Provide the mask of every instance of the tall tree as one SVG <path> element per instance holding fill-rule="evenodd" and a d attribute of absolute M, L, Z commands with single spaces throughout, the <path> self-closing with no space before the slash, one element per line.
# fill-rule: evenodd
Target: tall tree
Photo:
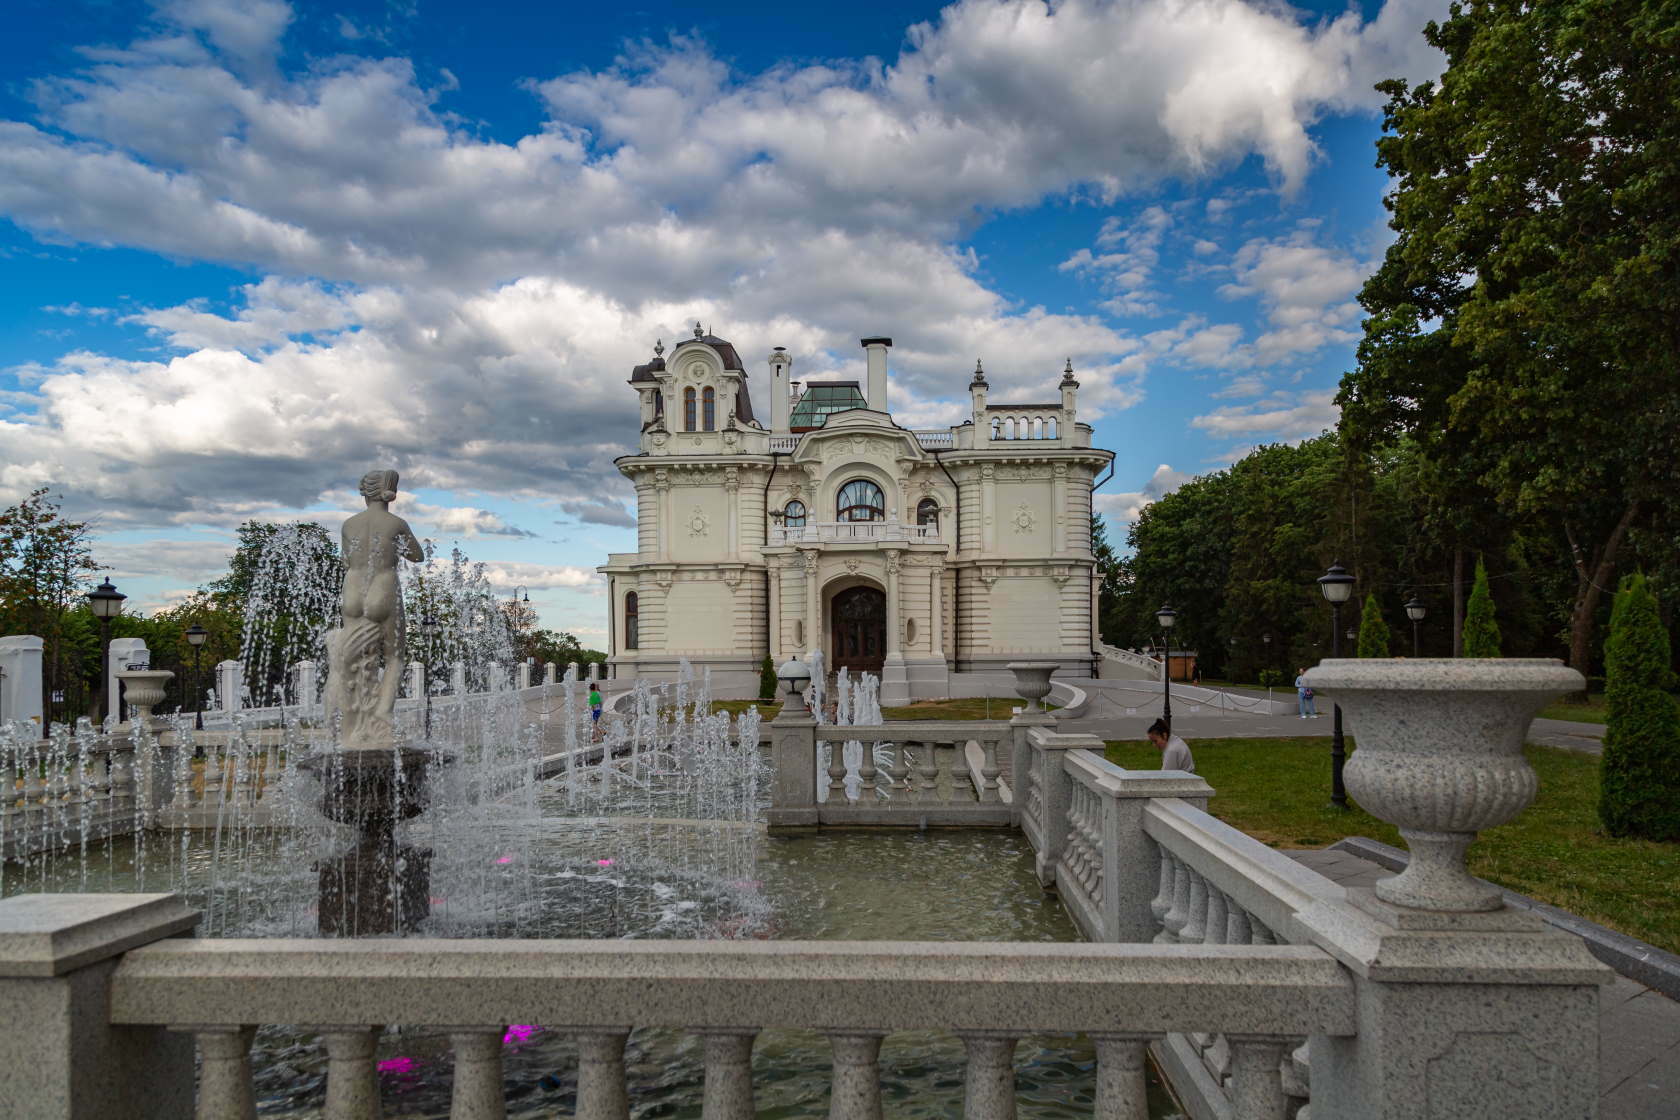
<path fill-rule="evenodd" d="M 1098 613 L 1098 636 L 1100 641 L 1111 644 L 1121 644 L 1127 636 L 1122 633 L 1121 601 L 1127 575 L 1121 561 L 1107 537 L 1106 525 L 1101 514 L 1092 514 L 1090 546 L 1095 559 L 1099 580 Z"/>
<path fill-rule="evenodd" d="M 45 488 L 36 490 L 19 503 L 0 512 L 0 633 L 33 635 L 43 639 L 42 711 L 53 712 L 53 693 L 75 691 L 81 678 L 80 634 L 67 629 L 66 615 L 78 604 L 88 575 L 96 570 L 89 543 L 89 524 L 66 518 L 58 501 Z"/>
<path fill-rule="evenodd" d="M 1607 716 L 1601 772 L 1600 818 L 1611 835 L 1637 837 L 1657 841 L 1680 841 L 1680 710 L 1665 689 L 1673 684 L 1668 636 L 1660 621 L 1657 602 L 1640 574 L 1625 578 L 1615 600 L 1606 652 Z"/>
<path fill-rule="evenodd" d="M 1380 604 L 1375 593 L 1371 592 L 1367 596 L 1362 608 L 1357 645 L 1357 656 L 1361 658 L 1387 658 L 1390 654 L 1389 650 L 1390 630 L 1382 616 Z"/>
<path fill-rule="evenodd" d="M 1631 531 L 1647 523 L 1675 487 L 1680 383 L 1680 178 L 1680 3 L 1675 0 L 1578 0 L 1556 4 L 1472 0 L 1424 33 L 1448 58 L 1440 84 L 1390 81 L 1377 87 L 1389 95 L 1378 161 L 1396 180 L 1387 200 L 1397 238 L 1360 298 L 1369 313 L 1358 369 L 1343 381 L 1344 424 L 1363 434 L 1411 434 L 1437 469 L 1439 504 L 1477 521 L 1482 504 L 1467 500 L 1484 484 L 1502 513 L 1544 524 L 1565 543 L 1575 586 L 1568 620 L 1570 663 L 1587 673 L 1602 589 L 1610 585 Z"/>

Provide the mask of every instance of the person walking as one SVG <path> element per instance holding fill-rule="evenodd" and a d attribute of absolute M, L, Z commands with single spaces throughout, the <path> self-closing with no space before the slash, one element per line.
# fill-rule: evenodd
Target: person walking
<path fill-rule="evenodd" d="M 1305 668 L 1298 668 L 1298 674 L 1295 683 L 1298 693 L 1298 703 L 1300 718 L 1317 718 L 1316 706 L 1312 689 L 1306 685 L 1304 680 Z"/>
<path fill-rule="evenodd" d="M 600 735 L 599 721 L 602 713 L 603 700 L 597 684 L 592 682 L 588 696 L 588 702 L 591 712 L 594 737 L 598 739 Z"/>
<path fill-rule="evenodd" d="M 1167 724 L 1158 718 L 1148 729 L 1146 733 L 1149 740 L 1162 754 L 1161 770 L 1176 770 L 1192 773 L 1196 772 L 1193 757 L 1187 744 L 1182 738 L 1170 734 Z"/>

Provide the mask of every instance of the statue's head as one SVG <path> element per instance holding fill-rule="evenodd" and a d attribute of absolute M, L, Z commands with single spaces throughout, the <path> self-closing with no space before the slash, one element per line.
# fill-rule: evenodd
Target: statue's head
<path fill-rule="evenodd" d="M 359 487 L 360 492 L 363 497 L 370 500 L 380 500 L 388 503 L 396 499 L 399 476 L 396 470 L 373 470 L 362 476 Z"/>

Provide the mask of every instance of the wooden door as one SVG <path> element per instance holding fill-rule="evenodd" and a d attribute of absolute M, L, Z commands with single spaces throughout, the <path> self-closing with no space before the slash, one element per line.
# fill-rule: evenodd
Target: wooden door
<path fill-rule="evenodd" d="M 886 641 L 886 601 L 884 592 L 872 587 L 860 586 L 841 591 L 834 596 L 831 603 L 832 666 L 835 671 L 845 667 L 853 678 L 866 671 L 879 676 L 882 671 Z"/>

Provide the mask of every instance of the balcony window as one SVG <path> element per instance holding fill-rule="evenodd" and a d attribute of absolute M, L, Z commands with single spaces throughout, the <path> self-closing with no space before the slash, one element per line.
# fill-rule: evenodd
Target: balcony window
<path fill-rule="evenodd" d="M 807 513 L 804 503 L 798 500 L 790 500 L 784 508 L 783 526 L 788 529 L 803 529 L 806 524 Z"/>
<path fill-rule="evenodd" d="M 930 527 L 932 533 L 937 534 L 939 522 L 939 503 L 934 499 L 930 497 L 921 500 L 918 504 L 916 512 L 916 525 Z"/>
<path fill-rule="evenodd" d="M 837 520 L 843 522 L 857 522 L 880 521 L 885 519 L 885 506 L 883 490 L 867 479 L 856 479 L 845 484 L 840 490 L 837 501 Z"/>

